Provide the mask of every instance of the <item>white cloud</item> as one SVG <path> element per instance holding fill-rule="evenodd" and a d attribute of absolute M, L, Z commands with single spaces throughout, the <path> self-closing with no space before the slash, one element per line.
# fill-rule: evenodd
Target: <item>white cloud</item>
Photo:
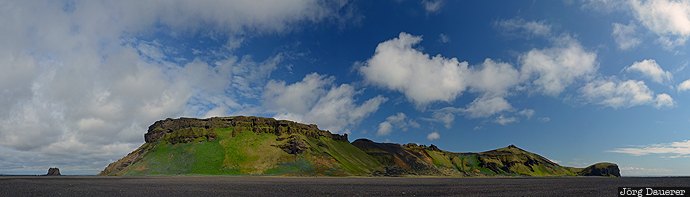
<path fill-rule="evenodd" d="M 513 109 L 509 102 L 502 97 L 480 97 L 476 99 L 471 103 L 467 107 L 464 111 L 469 117 L 475 118 L 484 117 L 488 117 L 501 112 L 511 110 Z"/>
<path fill-rule="evenodd" d="M 533 49 L 526 53 L 520 56 L 522 80 L 536 78 L 531 83 L 536 86 L 537 90 L 551 96 L 555 96 L 561 93 L 565 88 L 573 83 L 578 79 L 584 79 L 595 73 L 597 69 L 596 53 L 587 51 L 577 42 L 567 37 L 558 39 L 557 46 L 551 48 L 541 49 Z"/>
<path fill-rule="evenodd" d="M 609 151 L 611 152 L 622 153 L 637 156 L 656 154 L 661 155 L 667 155 L 671 158 L 690 157 L 690 140 L 685 140 L 687 141 L 683 141 L 661 144 L 655 144 L 638 147 L 619 148 Z"/>
<path fill-rule="evenodd" d="M 677 86 L 677 90 L 680 91 L 685 91 L 690 90 L 690 79 L 688 80 L 686 80 L 682 82 Z"/>
<path fill-rule="evenodd" d="M 431 102 L 439 101 L 452 102 L 467 89 L 480 95 L 464 108 L 449 107 L 435 111 L 432 116 L 433 121 L 442 122 L 446 128 L 450 128 L 457 112 L 471 118 L 478 118 L 489 117 L 501 112 L 513 109 L 510 103 L 505 99 L 511 89 L 521 83 L 520 72 L 508 63 L 498 62 L 487 58 L 481 64 L 469 67 L 467 62 L 461 62 L 454 58 L 448 58 L 438 55 L 432 57 L 413 47 L 422 41 L 421 36 L 414 36 L 403 32 L 396 38 L 381 43 L 377 46 L 375 54 L 362 66 L 358 69 L 368 83 L 403 93 L 407 98 L 419 107 L 424 106 Z M 381 134 L 393 128 L 389 123 L 384 122 L 380 124 Z"/>
<path fill-rule="evenodd" d="M 649 78 L 653 81 L 659 83 L 663 83 L 671 80 L 672 74 L 668 71 L 663 70 L 657 63 L 654 59 L 646 59 L 641 61 L 637 61 L 628 67 L 625 68 L 626 71 L 631 72 L 637 72 Z"/>
<path fill-rule="evenodd" d="M 643 81 L 630 80 L 624 81 L 620 81 L 614 78 L 610 78 L 608 79 L 598 79 L 590 82 L 580 89 L 583 97 L 590 102 L 609 107 L 616 108 L 625 108 L 642 105 L 650 104 L 654 104 L 657 108 L 674 106 L 673 99 L 667 94 L 659 94 L 655 97 L 654 93 L 647 87 Z"/>
<path fill-rule="evenodd" d="M 490 59 L 486 59 L 482 64 L 471 67 L 468 77 L 467 75 L 468 84 L 471 89 L 489 96 L 501 96 L 506 95 L 511 87 L 513 87 L 519 83 L 519 72 L 511 65 L 507 63 L 496 62 Z"/>
<path fill-rule="evenodd" d="M 596 80 L 588 83 L 580 90 L 586 98 L 593 102 L 597 102 L 599 104 L 615 108 L 624 107 L 630 107 L 645 104 L 651 102 L 653 99 L 653 92 L 646 86 L 644 82 L 640 81 L 629 80 L 621 82 L 617 80 Z"/>
<path fill-rule="evenodd" d="M 305 76 L 302 81 L 287 85 L 285 81 L 270 81 L 266 84 L 263 98 L 265 107 L 277 111 L 284 111 L 301 114 L 304 114 L 310 111 L 312 107 L 322 95 L 326 94 L 328 86 L 332 85 L 335 79 L 334 77 L 323 76 L 316 73 L 312 73 Z"/>
<path fill-rule="evenodd" d="M 381 136 L 388 135 L 392 132 L 392 130 L 396 128 L 404 131 L 408 130 L 409 127 L 413 127 L 417 128 L 421 126 L 416 122 L 412 120 L 409 120 L 405 114 L 401 112 L 397 113 L 397 114 L 387 117 L 385 121 L 381 122 L 378 127 L 377 134 L 377 135 Z"/>
<path fill-rule="evenodd" d="M 296 82 L 292 84 L 287 84 L 283 81 L 277 81 L 271 80 L 266 85 L 263 97 L 263 101 L 265 109 L 276 114 L 275 118 L 284 119 L 307 123 L 314 123 L 327 130 L 334 132 L 349 132 L 349 127 L 356 125 L 364 118 L 376 111 L 381 104 L 386 101 L 386 97 L 378 96 L 365 101 L 361 104 L 356 104 L 355 98 L 356 92 L 353 86 L 346 84 L 342 84 L 338 86 L 333 84 L 334 78 L 320 75 L 315 72 L 304 77 L 302 81 Z"/>
<path fill-rule="evenodd" d="M 281 53 L 262 62 L 255 62 L 251 56 L 244 56 L 239 60 L 235 60 L 235 62 L 218 62 L 215 64 L 224 64 L 233 63 L 238 66 L 233 66 L 230 72 L 234 75 L 231 80 L 231 86 L 236 89 L 235 94 L 247 98 L 258 98 L 266 80 L 270 77 L 271 73 L 276 69 L 278 64 L 282 61 L 283 57 Z"/>
<path fill-rule="evenodd" d="M 440 11 L 444 4 L 444 0 L 422 0 L 421 3 L 427 13 L 436 13 Z"/>
<path fill-rule="evenodd" d="M 514 34 L 517 36 L 525 36 L 529 37 L 538 36 L 546 37 L 551 35 L 552 31 L 550 25 L 543 21 L 527 21 L 523 19 L 519 18 L 512 18 L 514 19 L 502 20 L 497 21 L 493 24 L 500 29 L 505 33 L 510 34 Z"/>
<path fill-rule="evenodd" d="M 636 31 L 637 26 L 635 24 L 631 23 L 627 25 L 618 23 L 613 23 L 612 25 L 613 27 L 612 34 L 611 34 L 619 49 L 623 50 L 627 50 L 635 47 L 642 42 L 640 38 L 638 38 Z"/>
<path fill-rule="evenodd" d="M 393 126 L 390 122 L 384 121 L 385 122 L 381 122 L 378 126 L 378 129 L 376 134 L 380 136 L 388 135 L 392 132 Z"/>
<path fill-rule="evenodd" d="M 514 116 L 517 115 L 524 116 L 529 119 L 535 112 L 531 109 L 522 110 L 513 114 L 513 116 L 508 116 L 500 113 L 514 110 L 512 106 L 502 97 L 493 97 L 489 98 L 485 97 L 479 97 L 469 104 L 465 108 L 457 107 L 447 107 L 437 110 L 432 113 L 432 117 L 427 120 L 444 123 L 445 128 L 450 128 L 454 120 L 457 113 L 469 118 L 487 118 L 499 114 L 496 118 L 492 120 L 492 121 L 502 125 L 506 125 L 512 123 L 519 122 L 519 118 Z"/>
<path fill-rule="evenodd" d="M 0 162 L 19 163 L 25 166 L 36 166 L 32 162 L 38 157 L 61 162 L 61 167 L 87 164 L 92 173 L 96 173 L 110 160 L 120 157 L 140 145 L 146 129 L 153 121 L 167 117 L 217 115 L 242 107 L 234 97 L 249 97 L 261 95 L 252 86 L 262 86 L 281 59 L 279 54 L 262 61 L 254 61 L 249 56 L 238 57 L 227 51 L 213 62 L 197 59 L 182 63 L 167 61 L 178 57 L 170 57 L 164 43 L 142 41 L 137 36 L 149 36 L 163 26 L 172 37 L 211 32 L 219 36 L 229 36 L 229 43 L 235 43 L 237 35 L 290 32 L 292 24 L 335 19 L 334 12 L 346 5 L 339 3 L 323 3 L 314 1 L 244 2 L 212 2 L 178 1 L 153 2 L 123 1 L 112 2 L 92 1 L 65 2 L 61 1 L 14 1 L 3 3 L 0 24 L 0 56 L 4 61 L 0 62 L 0 108 L 4 109 L 0 114 L 0 153 L 13 152 L 14 157 L 0 157 Z M 0 171 L 11 170 L 1 164 Z M 360 109 L 360 115 L 368 110 Z"/>
<path fill-rule="evenodd" d="M 407 98 L 419 107 L 423 107 L 429 103 L 439 101 L 451 102 L 461 95 L 466 90 L 477 93 L 478 97 L 464 108 L 448 107 L 435 111 L 432 115 L 433 121 L 442 122 L 446 127 L 450 127 L 457 113 L 461 113 L 470 118 L 481 118 L 490 117 L 502 112 L 515 110 L 506 98 L 512 89 L 522 83 L 535 86 L 536 91 L 555 96 L 559 94 L 578 79 L 587 80 L 595 76 L 598 66 L 596 60 L 596 53 L 585 50 L 577 41 L 570 37 L 564 36 L 553 38 L 554 46 L 550 48 L 540 49 L 533 49 L 520 56 L 522 67 L 519 71 L 508 63 L 498 62 L 488 58 L 480 64 L 470 67 L 467 62 L 461 62 L 454 58 L 449 58 L 439 55 L 431 56 L 413 47 L 422 41 L 422 36 L 415 36 L 402 32 L 398 37 L 381 43 L 377 47 L 374 55 L 362 65 L 358 69 L 367 83 L 403 93 Z M 517 113 L 530 119 L 530 110 Z M 513 24 L 518 22 L 512 21 L 504 21 L 501 25 Z M 548 35 L 543 31 L 536 31 L 542 35 Z M 389 125 L 383 125 L 384 132 Z"/>
<path fill-rule="evenodd" d="M 690 1 L 684 0 L 654 0 L 646 1 L 634 0 L 629 2 L 630 6 L 637 20 L 648 29 L 660 36 L 661 43 L 670 48 L 684 44 L 690 34 Z"/>
<path fill-rule="evenodd" d="M 455 114 L 462 110 L 457 108 L 451 107 L 447 107 L 433 112 L 432 115 L 432 120 L 443 123 L 446 128 L 450 128 L 455 118 Z"/>
<path fill-rule="evenodd" d="M 432 57 L 412 47 L 421 42 L 422 36 L 414 36 L 403 32 L 399 34 L 399 37 L 380 43 L 376 48 L 374 56 L 367 60 L 366 64 L 358 69 L 368 83 L 393 90 L 400 91 L 410 100 L 419 106 L 422 106 L 434 101 L 444 101 L 449 102 L 453 100 L 465 90 L 467 86 L 466 80 L 468 69 L 468 62 L 460 62 L 455 58 L 446 58 L 440 55 Z"/>
<path fill-rule="evenodd" d="M 432 141 L 440 139 L 441 136 L 440 135 L 438 132 L 432 132 L 427 135 L 427 140 Z"/>
<path fill-rule="evenodd" d="M 468 63 L 459 61 L 455 58 L 448 58 L 438 55 L 432 57 L 413 47 L 422 41 L 422 37 L 410 35 L 403 32 L 396 38 L 380 43 L 377 47 L 374 56 L 367 61 L 364 66 L 358 68 L 360 72 L 368 83 L 403 93 L 407 98 L 418 106 L 424 106 L 431 102 L 440 101 L 451 102 L 468 88 L 487 97 L 497 97 L 506 95 L 509 90 L 520 82 L 519 73 L 512 65 L 487 59 L 481 64 L 468 69 Z"/>
<path fill-rule="evenodd" d="M 671 96 L 665 93 L 660 94 L 656 95 L 655 102 L 655 104 L 654 104 L 656 108 L 666 108 L 675 106 L 675 102 Z"/>
<path fill-rule="evenodd" d="M 507 117 L 503 115 L 499 115 L 495 120 L 494 122 L 495 122 L 501 125 L 507 125 L 509 124 L 518 122 L 518 119 L 515 117 Z"/>
<path fill-rule="evenodd" d="M 513 109 L 511 105 L 505 98 L 511 88 L 515 86 L 520 82 L 519 73 L 511 64 L 496 62 L 490 59 L 486 59 L 483 63 L 477 66 L 473 66 L 470 70 L 468 78 L 468 83 L 471 90 L 482 94 L 466 107 L 463 111 L 466 115 L 473 118 L 482 117 L 488 117 L 504 111 L 512 110 Z"/>
<path fill-rule="evenodd" d="M 533 117 L 536 112 L 535 110 L 531 109 L 524 109 L 520 111 L 519 110 L 518 115 L 520 115 L 524 116 L 528 119 L 532 119 L 530 118 Z"/>

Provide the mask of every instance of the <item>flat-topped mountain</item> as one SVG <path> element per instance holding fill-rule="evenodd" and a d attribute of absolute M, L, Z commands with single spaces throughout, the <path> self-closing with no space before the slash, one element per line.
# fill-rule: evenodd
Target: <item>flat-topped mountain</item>
<path fill-rule="evenodd" d="M 539 155 L 528 152 L 513 145 L 504 148 L 478 153 L 455 153 L 442 150 L 434 145 L 379 143 L 366 139 L 359 139 L 350 143 L 347 134 L 341 135 L 318 129 L 316 125 L 310 125 L 270 118 L 236 116 L 204 119 L 184 118 L 160 120 L 151 125 L 144 137 L 146 143 L 123 158 L 107 166 L 99 175 L 276 175 L 299 176 L 407 176 L 411 175 L 436 176 L 620 176 L 617 165 L 610 163 L 600 163 L 584 168 L 563 167 Z"/>

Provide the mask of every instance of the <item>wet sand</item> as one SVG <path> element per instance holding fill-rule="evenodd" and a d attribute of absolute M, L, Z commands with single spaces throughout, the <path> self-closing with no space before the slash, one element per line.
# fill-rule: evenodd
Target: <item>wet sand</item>
<path fill-rule="evenodd" d="M 593 177 L 528 178 L 383 178 L 283 177 L 188 176 L 130 177 L 66 176 L 54 177 L 40 176 L 0 176 L 0 196 L 617 196 L 617 187 L 690 187 L 690 177 L 631 177 L 615 178 Z"/>

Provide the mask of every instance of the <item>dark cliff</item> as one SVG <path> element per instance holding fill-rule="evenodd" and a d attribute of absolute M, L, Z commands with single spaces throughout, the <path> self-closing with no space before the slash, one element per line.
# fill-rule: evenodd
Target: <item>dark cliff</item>
<path fill-rule="evenodd" d="M 271 118 L 267 118 L 248 116 L 237 116 L 233 117 L 215 117 L 206 119 L 186 118 L 170 119 L 160 120 L 149 126 L 148 131 L 144 136 L 145 142 L 148 143 L 154 142 L 162 138 L 164 135 L 183 130 L 194 130 L 192 129 L 211 131 L 214 129 L 234 127 L 237 131 L 245 130 L 264 133 L 272 133 L 278 136 L 285 134 L 294 134 L 296 133 L 303 134 L 309 137 L 318 137 L 320 136 L 329 137 L 335 140 L 344 141 L 348 141 L 347 134 L 340 135 L 338 134 L 333 134 L 328 131 L 318 129 L 317 125 L 313 124 L 308 125 L 286 120 L 278 120 Z M 197 135 L 189 135 L 190 138 L 204 137 L 211 141 L 216 135 L 212 132 L 197 132 Z"/>

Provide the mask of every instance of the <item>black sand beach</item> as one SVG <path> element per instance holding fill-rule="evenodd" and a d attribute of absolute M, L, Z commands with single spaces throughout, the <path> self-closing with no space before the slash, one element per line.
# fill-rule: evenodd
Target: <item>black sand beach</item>
<path fill-rule="evenodd" d="M 254 177 L 208 176 L 182 177 L 167 176 L 155 177 L 119 177 L 73 176 L 50 177 L 42 176 L 2 176 L 0 180 L 0 196 L 617 196 L 617 187 L 690 187 L 690 177 L 645 178 L 641 177 L 608 178 L 600 177 L 525 178 L 344 178 L 316 177 Z"/>

